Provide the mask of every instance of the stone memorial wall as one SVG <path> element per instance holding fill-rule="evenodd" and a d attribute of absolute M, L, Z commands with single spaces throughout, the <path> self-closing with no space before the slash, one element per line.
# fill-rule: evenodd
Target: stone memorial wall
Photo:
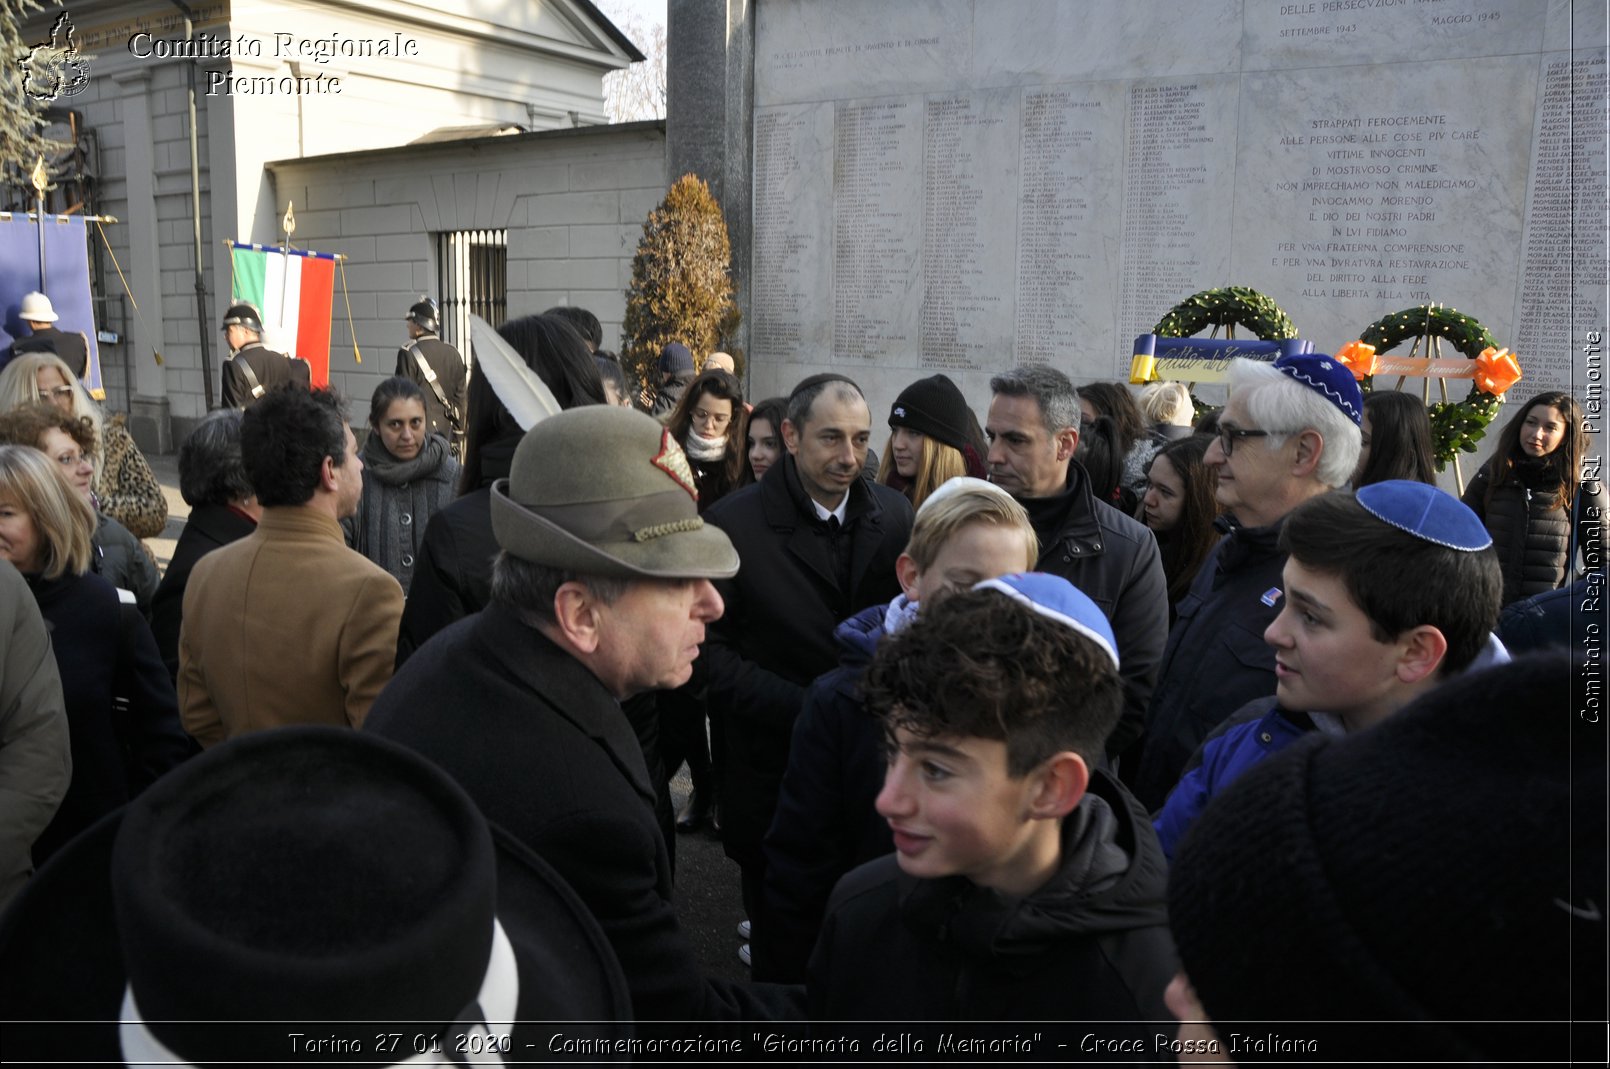
<path fill-rule="evenodd" d="M 981 406 L 989 374 L 1019 362 L 1050 362 L 1083 381 L 1124 377 L 1134 339 L 1189 293 L 1216 285 L 1248 285 L 1274 297 L 1319 350 L 1333 351 L 1382 315 L 1431 300 L 1474 314 L 1521 357 L 1527 376 L 1518 393 L 1569 386 L 1588 399 L 1581 352 L 1589 332 L 1605 330 L 1606 6 L 1565 0 L 956 0 L 760 0 L 754 7 L 753 232 L 749 318 L 754 396 L 782 392 L 809 369 L 839 368 L 864 382 L 878 425 L 897 391 L 916 377 L 944 370 Z"/>

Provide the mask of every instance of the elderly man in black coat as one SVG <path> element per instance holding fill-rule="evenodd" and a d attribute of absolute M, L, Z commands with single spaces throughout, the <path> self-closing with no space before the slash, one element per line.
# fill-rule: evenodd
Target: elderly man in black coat
<path fill-rule="evenodd" d="M 372 708 L 363 729 L 416 749 L 456 777 L 489 819 L 523 841 L 564 876 L 600 923 L 623 967 L 638 1021 L 691 1021 L 796 1016 L 802 1011 L 797 989 L 752 988 L 702 977 L 671 902 L 671 861 L 654 813 L 655 792 L 641 748 L 619 704 L 628 695 L 687 682 L 707 625 L 722 614 L 722 600 L 709 580 L 733 576 L 740 560 L 726 536 L 697 517 L 695 483 L 686 459 L 668 430 L 646 415 L 610 405 L 567 410 L 538 423 L 516 448 L 509 478 L 493 483 L 491 525 L 502 550 L 494 566 L 490 605 L 436 635 L 405 663 Z"/>
<path fill-rule="evenodd" d="M 758 484 L 728 495 L 709 509 L 705 519 L 728 533 L 744 564 L 741 574 L 717 586 L 728 607 L 725 617 L 712 628 L 706 648 L 709 705 L 726 743 L 721 788 L 724 851 L 741 867 L 744 905 L 753 924 L 758 926 L 765 869 L 762 841 L 772 821 L 796 719 L 811 681 L 838 664 L 833 632 L 838 623 L 870 605 L 887 602 L 900 593 L 894 564 L 909 539 L 914 514 L 904 495 L 861 477 L 870 433 L 870 411 L 858 386 L 842 376 L 827 374 L 804 379 L 791 394 L 782 428 L 787 453 Z"/>

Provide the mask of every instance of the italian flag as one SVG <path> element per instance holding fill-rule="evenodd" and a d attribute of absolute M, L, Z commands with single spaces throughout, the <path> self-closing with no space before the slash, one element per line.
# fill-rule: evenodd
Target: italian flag
<path fill-rule="evenodd" d="M 309 362 L 313 386 L 328 386 L 335 255 L 235 242 L 232 246 L 232 300 L 250 302 L 260 311 L 265 329 L 264 345 Z"/>

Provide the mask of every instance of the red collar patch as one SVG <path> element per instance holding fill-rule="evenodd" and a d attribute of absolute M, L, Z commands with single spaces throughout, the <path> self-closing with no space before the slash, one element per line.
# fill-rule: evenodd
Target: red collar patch
<path fill-rule="evenodd" d="M 667 427 L 662 432 L 662 441 L 661 450 L 651 461 L 654 465 L 664 471 L 697 502 L 698 492 L 695 478 L 684 452 Z"/>

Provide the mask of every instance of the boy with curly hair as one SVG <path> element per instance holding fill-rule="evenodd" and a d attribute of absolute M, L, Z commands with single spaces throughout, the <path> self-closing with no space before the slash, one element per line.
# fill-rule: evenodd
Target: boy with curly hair
<path fill-rule="evenodd" d="M 814 1020 L 1089 1020 L 1131 1022 L 1116 1031 L 1149 1042 L 1156 1029 L 1140 1022 L 1167 1019 L 1162 997 L 1175 965 L 1165 915 L 1166 867 L 1145 812 L 1117 781 L 1095 767 L 1123 704 L 1114 633 L 1098 607 L 1064 579 L 1031 572 L 987 580 L 940 602 L 879 646 L 865 681 L 866 701 L 882 719 L 888 746 L 888 771 L 876 808 L 888 822 L 897 852 L 852 870 L 836 887 L 809 970 L 807 995 Z"/>

